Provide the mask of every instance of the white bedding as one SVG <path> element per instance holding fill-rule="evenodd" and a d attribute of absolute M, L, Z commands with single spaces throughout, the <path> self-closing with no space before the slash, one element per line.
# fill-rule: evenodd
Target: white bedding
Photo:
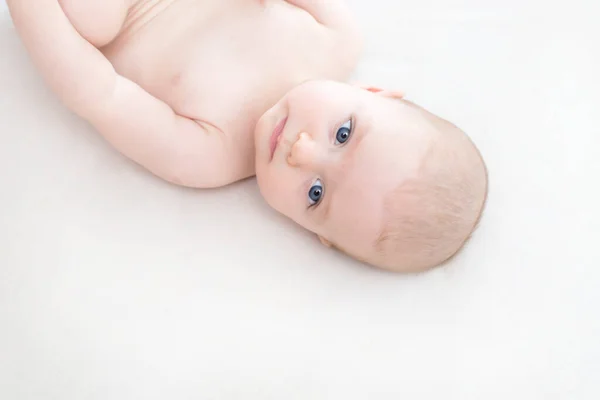
<path fill-rule="evenodd" d="M 377 272 L 321 247 L 316 239 L 275 214 L 262 202 L 253 180 L 215 191 L 188 191 L 162 183 L 120 157 L 85 124 L 63 108 L 41 82 L 14 33 L 4 2 L 0 0 L 0 399 L 303 399 L 497 399 L 590 400 L 600 398 L 600 127 L 600 51 L 599 6 L 597 1 L 573 0 L 560 7 L 536 0 L 352 0 L 368 38 L 368 50 L 355 79 L 405 90 L 410 98 L 458 124 L 475 139 L 489 165 L 491 183 L 489 203 L 482 224 L 465 251 L 448 266 L 421 276 L 400 276 Z"/>

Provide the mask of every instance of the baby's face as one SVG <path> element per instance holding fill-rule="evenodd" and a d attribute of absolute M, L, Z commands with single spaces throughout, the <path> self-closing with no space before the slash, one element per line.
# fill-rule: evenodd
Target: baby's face
<path fill-rule="evenodd" d="M 411 134 L 410 119 L 398 118 L 398 104 L 393 100 L 357 87 L 328 81 L 311 81 L 294 88 L 260 118 L 255 131 L 257 180 L 262 194 L 271 206 L 297 223 L 320 236 L 325 244 L 329 243 L 366 259 L 374 250 L 373 244 L 381 233 L 384 215 L 384 196 L 407 179 L 415 177 L 421 160 L 428 147 L 422 136 Z"/>

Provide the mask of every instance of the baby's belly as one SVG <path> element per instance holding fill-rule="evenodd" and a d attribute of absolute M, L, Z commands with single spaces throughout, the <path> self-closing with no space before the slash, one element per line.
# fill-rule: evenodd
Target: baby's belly
<path fill-rule="evenodd" d="M 282 2 L 266 12 L 259 7 L 258 1 L 240 0 L 179 0 L 173 2 L 157 15 L 152 16 L 144 26 L 126 26 L 116 40 L 102 50 L 120 74 L 135 82 L 151 94 L 170 105 L 180 115 L 203 121 L 233 135 L 250 135 L 258 118 L 287 91 L 300 82 L 313 78 L 339 78 L 327 70 L 326 55 L 330 34 L 309 15 Z"/>

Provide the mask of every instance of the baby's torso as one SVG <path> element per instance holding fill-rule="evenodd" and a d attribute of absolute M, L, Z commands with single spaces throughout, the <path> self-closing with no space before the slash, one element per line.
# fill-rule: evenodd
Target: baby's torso
<path fill-rule="evenodd" d="M 115 68 L 118 73 L 135 82 L 151 94 L 165 102 L 179 115 L 204 122 L 241 139 L 251 140 L 251 133 L 258 118 L 288 90 L 305 80 L 318 78 L 346 79 L 351 72 L 356 61 L 351 51 L 352 39 L 344 32 L 336 31 L 319 23 L 308 13 L 283 1 L 268 1 L 266 7 L 260 5 L 258 0 L 137 0 L 128 11 L 126 20 L 116 37 L 107 45 L 99 47 Z"/>

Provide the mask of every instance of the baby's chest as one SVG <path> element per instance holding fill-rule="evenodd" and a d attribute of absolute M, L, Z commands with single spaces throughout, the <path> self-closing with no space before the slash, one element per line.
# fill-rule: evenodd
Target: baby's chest
<path fill-rule="evenodd" d="M 288 9 L 271 12 L 263 12 L 259 9 L 249 13 L 228 13 L 210 18 L 195 16 L 171 8 L 153 19 L 151 24 L 141 27 L 134 33 L 126 32 L 103 51 L 119 73 L 137 83 L 154 96 L 166 102 L 180 115 L 209 122 L 224 130 L 243 130 L 258 119 L 263 112 L 293 86 L 304 80 L 323 76 L 325 63 L 323 59 L 328 33 L 307 15 Z"/>

